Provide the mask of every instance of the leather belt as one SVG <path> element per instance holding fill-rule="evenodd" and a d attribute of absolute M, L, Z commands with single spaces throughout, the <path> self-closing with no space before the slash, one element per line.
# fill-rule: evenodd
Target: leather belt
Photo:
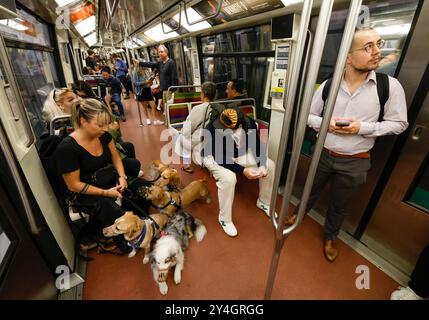
<path fill-rule="evenodd" d="M 363 152 L 351 155 L 340 154 L 330 150 L 324 147 L 323 150 L 329 154 L 330 156 L 338 158 L 357 158 L 366 159 L 370 157 L 370 156 L 369 152 Z"/>

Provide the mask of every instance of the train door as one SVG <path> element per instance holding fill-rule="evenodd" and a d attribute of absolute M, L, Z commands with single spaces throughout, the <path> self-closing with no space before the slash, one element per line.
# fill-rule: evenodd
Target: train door
<path fill-rule="evenodd" d="M 40 233 L 39 227 L 33 212 L 28 206 L 30 202 L 26 194 L 24 183 L 17 172 L 18 168 L 2 127 L 0 125 L 0 160 L 2 167 L 0 174 L 0 299 L 57 299 L 57 293 L 54 272 L 49 266 L 32 240 L 31 234 Z M 30 225 L 29 232 L 26 224 Z"/>
<path fill-rule="evenodd" d="M 426 41 L 429 37 L 429 31 L 424 24 L 429 18 L 429 3 L 425 2 L 422 6 L 408 49 L 398 76 L 398 80 L 403 83 L 409 106 L 409 117 L 410 127 L 397 151 L 399 156 L 390 176 L 382 191 L 381 196 L 368 220 L 367 225 L 360 240 L 372 250 L 381 254 L 386 259 L 406 274 L 410 274 L 420 252 L 429 242 L 429 94 L 429 59 L 426 47 Z"/>
<path fill-rule="evenodd" d="M 36 95 L 44 88 L 39 88 L 39 91 L 35 90 L 35 83 L 46 83 L 46 79 L 39 82 L 31 77 L 43 76 L 39 69 L 35 69 L 39 65 L 24 65 L 25 61 L 14 61 L 14 71 L 3 39 L 0 35 L 0 99 L 2 107 L 0 111 L 0 119 L 17 161 L 27 184 L 27 190 L 31 195 L 32 199 L 31 208 L 37 211 L 37 217 L 43 230 L 33 230 L 36 240 L 44 249 L 46 254 L 50 256 L 51 267 L 61 264 L 66 264 L 73 269 L 75 254 L 74 237 L 53 192 L 40 160 L 36 146 L 36 138 L 33 131 L 42 126 L 40 109 L 30 101 L 24 103 L 21 94 L 29 94 Z M 11 49 L 15 53 L 38 58 L 40 53 L 27 50 L 23 52 L 16 52 L 21 49 Z M 15 78 L 16 72 L 22 72 L 19 75 L 22 82 L 18 84 Z M 23 93 L 22 88 L 27 91 Z"/>

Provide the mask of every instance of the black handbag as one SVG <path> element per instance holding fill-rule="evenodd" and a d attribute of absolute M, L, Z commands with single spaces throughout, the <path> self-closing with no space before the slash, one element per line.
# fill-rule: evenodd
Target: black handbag
<path fill-rule="evenodd" d="M 110 188 L 116 185 L 119 176 L 112 164 L 111 164 L 99 169 L 92 174 L 89 179 L 89 181 L 85 179 L 87 183 L 88 183 L 97 187 L 104 188 Z"/>

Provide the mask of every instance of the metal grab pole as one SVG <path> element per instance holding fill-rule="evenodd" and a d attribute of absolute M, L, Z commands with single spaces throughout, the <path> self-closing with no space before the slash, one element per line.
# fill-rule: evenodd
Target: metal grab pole
<path fill-rule="evenodd" d="M 346 24 L 336 64 L 331 86 L 326 103 L 325 112 L 312 158 L 306 181 L 304 187 L 301 203 L 299 207 L 297 220 L 301 221 L 305 213 L 305 209 L 309 198 L 317 168 L 326 137 L 333 111 L 341 81 L 343 77 L 344 70 L 347 57 L 354 35 L 355 28 L 358 20 L 362 0 L 353 0 L 350 6 L 346 22 Z"/>
<path fill-rule="evenodd" d="M 288 169 L 280 214 L 279 227 L 276 231 L 278 237 L 284 236 L 291 233 L 299 225 L 302 220 L 302 216 L 298 216 L 294 224 L 285 230 L 282 229 L 287 215 L 294 185 L 303 142 L 304 138 L 307 121 L 310 110 L 312 98 L 314 93 L 314 86 L 316 82 L 318 72 L 325 43 L 333 4 L 333 0 L 325 0 L 322 4 L 320 11 L 314 39 L 313 49 L 311 54 L 307 77 L 297 126 L 295 140 L 294 138 L 292 153 Z"/>
<path fill-rule="evenodd" d="M 264 299 L 270 299 L 277 269 L 281 249 L 283 245 L 284 241 L 283 237 L 279 237 L 277 230 L 278 226 L 274 214 L 281 169 L 283 165 L 286 149 L 290 125 L 296 93 L 298 85 L 298 76 L 296 76 L 299 72 L 302 60 L 305 44 L 305 39 L 309 23 L 313 1 L 311 0 L 304 0 L 296 47 L 296 51 L 292 61 L 288 78 L 289 80 L 288 86 L 289 88 L 286 97 L 286 105 L 284 101 L 285 114 L 284 115 L 282 129 L 280 137 L 280 142 L 276 164 L 269 211 L 272 224 L 275 231 L 275 239 L 273 256 L 270 267 Z"/>

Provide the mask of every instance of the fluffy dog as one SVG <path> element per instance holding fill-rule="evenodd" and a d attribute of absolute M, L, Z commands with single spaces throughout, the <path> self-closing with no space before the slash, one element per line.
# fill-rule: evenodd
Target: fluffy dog
<path fill-rule="evenodd" d="M 138 194 L 146 199 L 151 201 L 152 205 L 167 215 L 171 216 L 180 209 L 185 209 L 194 201 L 201 198 L 206 200 L 206 203 L 210 203 L 211 201 L 207 185 L 207 181 L 203 179 L 196 180 L 187 185 L 183 190 L 167 191 L 158 186 L 154 185 L 150 187 L 143 187 L 137 190 Z"/>
<path fill-rule="evenodd" d="M 146 264 L 149 260 L 150 247 L 152 239 L 158 236 L 160 232 L 165 226 L 168 220 L 168 216 L 161 213 L 150 214 L 151 218 L 142 219 L 129 210 L 124 215 L 115 220 L 114 224 L 103 229 L 103 236 L 108 237 L 117 236 L 123 234 L 128 243 L 133 249 L 129 254 L 128 257 L 133 257 L 137 253 L 138 249 L 143 248 L 146 252 L 142 263 Z M 155 225 L 154 221 L 155 221 L 158 226 Z"/>
<path fill-rule="evenodd" d="M 155 282 L 157 282 L 161 295 L 166 295 L 168 291 L 168 287 L 166 282 L 169 270 L 175 266 L 174 275 L 174 280 L 175 284 L 179 284 L 181 281 L 181 272 L 184 267 L 184 250 L 189 246 L 189 239 L 195 234 L 196 241 L 198 242 L 202 241 L 207 232 L 206 228 L 200 220 L 195 218 L 186 212 L 182 211 L 170 218 L 164 231 L 162 231 L 161 236 L 156 242 L 153 250 L 150 255 L 151 268 Z"/>
<path fill-rule="evenodd" d="M 153 161 L 149 170 L 149 176 L 151 180 L 154 180 L 154 184 L 158 186 L 163 188 L 167 188 L 171 190 L 177 189 L 180 184 L 180 178 L 178 172 L 174 169 L 163 163 L 159 160 Z"/>

